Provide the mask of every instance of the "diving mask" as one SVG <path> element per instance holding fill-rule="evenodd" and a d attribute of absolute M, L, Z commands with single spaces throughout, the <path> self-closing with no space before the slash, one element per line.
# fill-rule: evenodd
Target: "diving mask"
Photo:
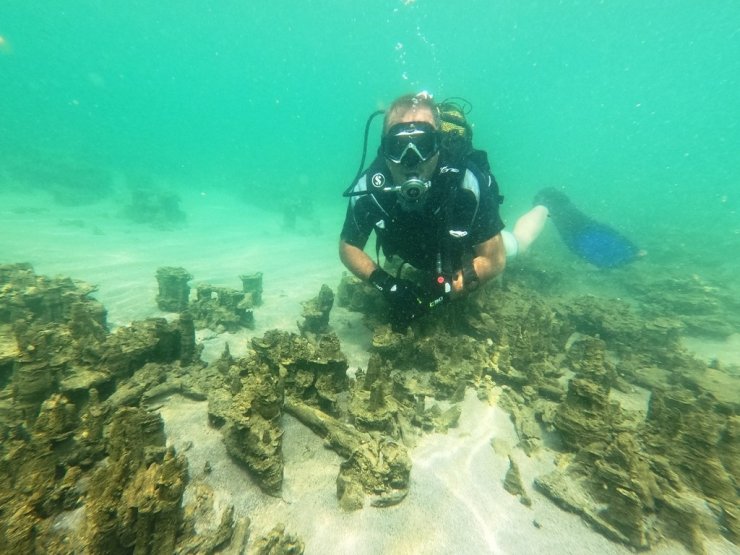
<path fill-rule="evenodd" d="M 393 125 L 383 137 L 381 143 L 381 149 L 384 156 L 389 161 L 403 165 L 408 168 L 414 167 L 434 156 L 439 150 L 438 132 L 433 125 L 427 122 L 407 122 Z"/>

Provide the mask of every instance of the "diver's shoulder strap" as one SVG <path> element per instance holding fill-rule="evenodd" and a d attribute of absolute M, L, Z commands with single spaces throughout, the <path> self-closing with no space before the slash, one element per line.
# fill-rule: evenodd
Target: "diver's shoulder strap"
<path fill-rule="evenodd" d="M 493 200 L 499 205 L 503 203 L 504 197 L 500 195 L 498 185 L 492 172 L 488 158 L 488 154 L 485 150 L 475 149 L 470 154 L 468 158 L 469 166 L 472 166 L 473 171 L 477 170 L 479 181 L 483 178 L 484 185 L 489 189 L 493 196 Z"/>
<path fill-rule="evenodd" d="M 482 201 L 482 195 L 487 195 L 492 191 L 500 203 L 503 199 L 498 195 L 498 188 L 490 171 L 481 169 L 473 160 L 467 160 L 465 164 L 455 168 L 445 167 L 445 172 L 450 180 L 447 184 L 448 195 L 446 200 L 445 215 L 445 228 L 468 229 L 472 227 Z M 462 207 L 458 205 L 463 191 L 470 193 L 474 200 L 474 206 L 460 214 Z M 485 151 L 477 151 L 481 153 L 483 162 L 487 161 Z"/>

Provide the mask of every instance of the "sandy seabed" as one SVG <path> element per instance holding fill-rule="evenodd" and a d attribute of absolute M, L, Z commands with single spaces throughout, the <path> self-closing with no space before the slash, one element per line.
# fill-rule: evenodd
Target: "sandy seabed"
<path fill-rule="evenodd" d="M 288 415 L 283 416 L 285 473 L 282 498 L 267 497 L 228 456 L 219 431 L 208 426 L 207 403 L 173 396 L 164 401 L 160 409 L 169 443 L 188 457 L 191 477 L 197 477 L 208 462 L 212 471 L 203 479 L 214 488 L 216 513 L 234 504 L 237 515 L 251 518 L 253 536 L 267 533 L 278 521 L 285 524 L 287 532 L 302 538 L 308 554 L 403 554 L 494 553 L 498 554 L 565 553 L 627 554 L 633 551 L 598 534 L 577 516 L 564 512 L 531 487 L 533 479 L 553 468 L 553 454 L 545 450 L 531 459 L 515 446 L 518 440 L 508 416 L 500 407 L 486 405 L 469 392 L 464 402 L 459 426 L 444 434 L 427 434 L 411 452 L 413 464 L 409 494 L 401 504 L 387 508 L 368 507 L 348 514 L 340 510 L 336 496 L 336 479 L 340 458 L 322 445 L 324 441 Z M 98 286 L 96 296 L 106 307 L 111 328 L 153 316 L 162 316 L 155 303 L 157 288 L 155 273 L 160 266 L 182 266 L 194 276 L 193 282 L 238 288 L 238 275 L 260 271 L 264 274 L 264 304 L 255 311 L 256 329 L 234 334 L 199 331 L 205 360 L 216 359 L 227 342 L 234 356 L 244 353 L 248 339 L 275 328 L 296 332 L 303 302 L 315 296 L 324 282 L 335 290 L 344 270 L 335 255 L 342 210 L 322 219 L 320 212 L 315 222 L 298 221 L 295 230 L 286 230 L 280 213 L 256 209 L 229 197 L 202 193 L 183 197 L 183 208 L 189 217 L 186 225 L 172 230 L 158 230 L 123 220 L 115 203 L 78 207 L 61 207 L 50 204 L 43 196 L 0 194 L 0 263 L 30 262 L 38 275 L 69 276 Z M 331 322 L 353 371 L 366 365 L 370 336 L 357 315 L 335 307 Z M 509 445 L 533 504 L 528 508 L 503 489 L 503 480 L 509 466 L 508 453 L 492 448 L 492 439 L 498 445 Z M 650 553 L 669 554 L 688 553 L 681 544 L 665 543 Z M 706 544 L 710 554 L 738 553 L 729 543 Z M 737 358 L 737 337 L 727 344 L 713 347 Z"/>

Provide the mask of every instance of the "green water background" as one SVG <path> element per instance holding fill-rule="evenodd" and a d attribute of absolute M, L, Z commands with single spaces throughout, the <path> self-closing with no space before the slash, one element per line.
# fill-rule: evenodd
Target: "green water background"
<path fill-rule="evenodd" d="M 736 0 L 502 1 L 460 0 L 372 1 L 236 1 L 4 0 L 0 6 L 0 162 L 28 155 L 75 160 L 132 175 L 150 175 L 174 185 L 181 192 L 216 187 L 267 207 L 286 195 L 309 196 L 327 213 L 344 214 L 341 196 L 359 163 L 365 117 L 400 94 L 427 88 L 439 99 L 460 95 L 471 101 L 476 145 L 489 151 L 495 174 L 507 199 L 503 212 L 509 223 L 528 206 L 534 193 L 542 186 L 561 186 L 592 215 L 616 225 L 657 256 L 691 265 L 738 264 L 740 171 L 740 4 Z M 376 130 L 369 150 L 376 149 Z"/>
<path fill-rule="evenodd" d="M 560 186 L 591 216 L 615 225 L 649 253 L 625 273 L 594 272 L 590 277 L 602 284 L 618 281 L 618 294 L 624 295 L 624 285 L 639 277 L 636 299 L 648 297 L 655 282 L 659 301 L 688 282 L 711 302 L 724 303 L 699 322 L 721 321 L 706 331 L 725 338 L 729 321 L 737 337 L 740 255 L 740 5 L 739 0 L 549 0 L 420 0 L 407 4 L 397 0 L 367 2 L 298 0 L 244 1 L 1 0 L 0 5 L 0 192 L 28 193 L 29 205 L 45 201 L 52 219 L 54 198 L 43 199 L 45 172 L 31 168 L 97 168 L 123 177 L 124 186 L 167 186 L 187 199 L 208 191 L 278 212 L 287 197 L 310 197 L 319 216 L 338 232 L 347 202 L 340 196 L 357 171 L 366 116 L 401 94 L 427 89 L 438 99 L 460 95 L 471 102 L 476 145 L 489 151 L 494 173 L 506 198 L 502 211 L 508 224 L 529 207 L 533 196 L 542 186 Z M 561 248 L 544 262 L 568 275 L 567 286 L 576 290 L 582 265 Z M 134 304 L 128 282 L 105 294 L 115 307 Z M 84 274 L 114 273 L 120 253 L 112 253 L 97 273 L 86 267 Z M 90 192 L 90 212 L 117 200 Z M 691 313 L 702 301 L 680 307 L 686 295 L 665 310 Z M 210 270 L 207 250 L 194 272 L 200 280 Z M 244 243 L 261 240 L 249 235 L 256 222 L 244 220 Z M 55 261 L 63 265 L 68 243 L 61 241 Z M 540 248 L 559 247 L 552 232 Z M 7 258 L 1 238 L 0 263 L 23 261 Z M 177 230 L 147 230 L 177 239 Z M 142 290 L 140 304 L 145 307 L 154 295 Z M 377 126 L 371 139 L 370 154 L 377 148 Z M 31 178 L 17 182 L 19 166 Z M 147 240 L 133 234 L 132 249 Z M 337 241 L 321 233 L 315 241 Z M 81 241 L 68 248 L 87 249 Z M 97 187 L 83 179 L 79 186 Z"/>

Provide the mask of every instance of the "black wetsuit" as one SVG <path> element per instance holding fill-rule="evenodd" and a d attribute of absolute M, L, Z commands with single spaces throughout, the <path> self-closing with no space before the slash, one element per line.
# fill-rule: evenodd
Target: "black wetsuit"
<path fill-rule="evenodd" d="M 384 158 L 378 157 L 355 183 L 352 192 L 369 191 L 369 195 L 351 196 L 341 236 L 344 241 L 361 249 L 365 247 L 370 234 L 374 230 L 386 257 L 397 256 L 419 270 L 434 273 L 441 271 L 450 275 L 462 269 L 463 257 L 472 255 L 473 247 L 497 235 L 505 227 L 499 215 L 500 198 L 497 184 L 490 172 L 481 170 L 470 160 L 455 165 L 441 161 L 432 178 L 432 184 L 426 194 L 426 199 L 422 208 L 410 211 L 403 207 L 396 192 L 382 190 L 392 183 Z"/>

